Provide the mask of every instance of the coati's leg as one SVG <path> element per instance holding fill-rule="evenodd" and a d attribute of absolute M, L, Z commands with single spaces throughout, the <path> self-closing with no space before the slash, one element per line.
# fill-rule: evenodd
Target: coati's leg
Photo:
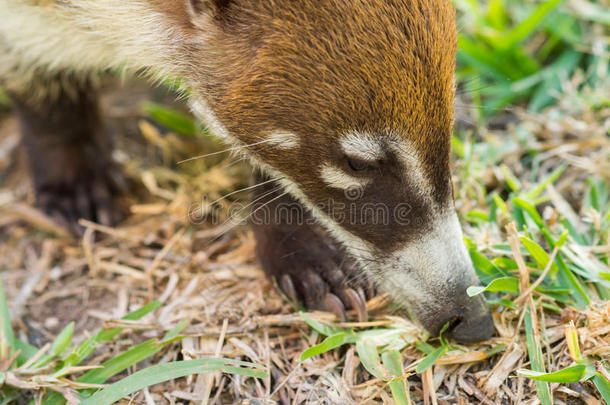
<path fill-rule="evenodd" d="M 89 79 L 77 78 L 69 74 L 59 74 L 51 76 L 34 74 L 33 81 L 16 89 L 8 86 L 7 91 L 11 99 L 20 124 L 22 140 L 27 152 L 32 173 L 37 203 L 45 212 L 77 233 L 81 230 L 77 222 L 80 217 L 111 225 L 120 217 L 112 198 L 121 191 L 122 178 L 112 163 L 110 139 L 104 135 L 99 115 L 96 90 Z"/>
<path fill-rule="evenodd" d="M 356 310 L 359 320 L 366 320 L 367 316 L 366 303 L 366 295 L 372 295 L 372 288 L 362 277 L 362 273 L 353 259 L 347 255 L 342 247 L 318 224 L 314 221 L 310 213 L 298 202 L 286 193 L 274 182 L 265 182 L 269 179 L 259 175 L 256 181 L 263 184 L 254 189 L 251 220 L 253 229 L 257 240 L 257 255 L 268 276 L 276 281 L 280 288 L 294 301 L 302 301 L 307 308 L 327 310 L 334 313 L 341 319 L 345 319 L 345 308 L 351 308 Z"/>

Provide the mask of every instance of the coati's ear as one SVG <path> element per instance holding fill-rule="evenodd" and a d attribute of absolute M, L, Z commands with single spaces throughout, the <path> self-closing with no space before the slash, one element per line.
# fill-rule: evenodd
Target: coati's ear
<path fill-rule="evenodd" d="M 224 20 L 229 9 L 234 0 L 185 0 L 187 3 L 187 8 L 192 19 L 196 20 L 203 16 L 211 17 L 217 20 Z"/>

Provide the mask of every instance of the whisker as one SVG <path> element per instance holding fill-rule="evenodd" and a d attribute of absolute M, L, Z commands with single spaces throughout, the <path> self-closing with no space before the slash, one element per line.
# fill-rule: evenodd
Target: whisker
<path fill-rule="evenodd" d="M 257 184 L 239 189 L 229 193 L 223 196 L 208 204 L 206 206 L 210 207 L 219 202 L 231 196 L 239 193 L 242 192 L 254 189 L 258 187 L 269 183 L 277 180 L 279 180 L 274 178 Z"/>
<path fill-rule="evenodd" d="M 267 192 L 261 196 L 253 200 L 248 204 L 243 207 L 238 211 L 225 220 L 222 225 L 224 225 L 229 222 L 233 220 L 235 217 L 254 204 L 259 201 L 272 194 L 276 192 L 282 188 L 282 186 L 277 186 L 277 187 Z M 264 204 L 266 204 L 272 201 L 272 200 L 266 203 Z M 243 219 L 247 219 L 249 217 L 247 217 Z"/>
<path fill-rule="evenodd" d="M 220 227 L 223 227 L 246 209 L 262 199 L 276 192 L 282 188 L 282 186 L 278 186 L 278 187 L 266 193 L 262 196 L 254 200 L 242 208 L 237 212 L 223 222 Z M 255 212 L 269 204 L 274 201 L 288 194 L 288 191 L 281 194 L 264 203 L 262 206 L 258 207 L 253 211 L 246 217 L 243 219 L 245 220 L 249 219 Z M 229 231 L 233 229 L 239 225 L 241 221 L 234 223 L 227 231 L 213 239 L 211 243 L 215 242 L 217 240 L 224 235 Z"/>
<path fill-rule="evenodd" d="M 177 164 L 182 164 L 187 162 L 204 158 L 229 152 L 237 151 L 246 148 L 269 142 L 274 141 L 273 139 L 268 139 L 246 145 L 235 146 L 219 151 L 213 152 L 206 154 L 193 157 L 185 159 L 181 161 L 177 162 Z M 279 143 L 275 144 L 278 145 Z"/>
<path fill-rule="evenodd" d="M 498 111 L 509 112 L 514 110 L 514 108 L 510 106 L 504 107 L 494 107 L 481 105 L 469 104 L 457 103 L 455 104 L 456 108 L 471 109 L 483 110 Z"/>
<path fill-rule="evenodd" d="M 233 220 L 237 216 L 253 204 L 276 192 L 282 188 L 282 186 L 277 186 L 277 187 L 269 191 L 255 199 L 225 220 L 219 227 L 220 228 L 224 227 Z M 241 222 L 235 222 L 232 226 L 228 227 L 225 231 L 211 240 L 210 243 L 211 244 L 215 242 L 237 227 Z M 243 219 L 247 219 L 247 217 Z"/>
<path fill-rule="evenodd" d="M 269 201 L 258 207 L 253 211 L 251 212 L 247 218 L 251 218 L 252 216 L 253 215 L 261 209 L 263 208 L 274 201 L 275 201 L 283 197 L 289 193 L 287 192 L 285 192 L 275 197 Z"/>
<path fill-rule="evenodd" d="M 264 151 L 276 146 L 278 145 L 276 144 L 271 144 L 257 150 L 246 155 L 242 156 L 235 160 L 230 162 L 226 165 L 220 166 L 220 169 L 226 169 L 230 167 L 246 160 L 251 157 L 253 157 L 259 154 Z"/>
<path fill-rule="evenodd" d="M 495 86 L 498 84 L 494 84 L 490 83 L 490 84 L 483 85 L 476 88 L 458 89 L 460 90 L 456 91 L 456 95 L 464 95 L 473 93 L 481 91 Z"/>

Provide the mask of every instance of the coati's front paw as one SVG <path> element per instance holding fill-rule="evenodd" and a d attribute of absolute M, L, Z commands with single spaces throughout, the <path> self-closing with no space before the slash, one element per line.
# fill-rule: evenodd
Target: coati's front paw
<path fill-rule="evenodd" d="M 283 274 L 279 281 L 279 285 L 282 291 L 294 302 L 304 301 L 307 308 L 325 310 L 334 313 L 342 322 L 347 319 L 346 309 L 354 309 L 357 315 L 358 321 L 363 322 L 368 319 L 368 313 L 366 305 L 366 297 L 363 289 L 359 287 L 355 289 L 348 286 L 348 283 L 343 283 L 333 286 L 316 272 L 310 269 L 306 269 L 295 274 Z M 342 274 L 341 270 L 336 270 L 336 274 Z"/>
<path fill-rule="evenodd" d="M 358 265 L 318 226 L 302 225 L 286 225 L 268 224 L 253 226 L 257 237 L 257 251 L 259 259 L 268 275 L 275 280 L 283 292 L 295 303 L 302 303 L 309 309 L 325 310 L 334 313 L 342 322 L 347 319 L 346 309 L 353 309 L 359 321 L 366 321 L 368 317 L 366 302 L 374 293 L 373 289 L 363 277 Z"/>

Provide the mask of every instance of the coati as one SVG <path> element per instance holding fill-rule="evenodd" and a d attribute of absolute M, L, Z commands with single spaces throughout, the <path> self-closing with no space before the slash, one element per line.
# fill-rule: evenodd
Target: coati
<path fill-rule="evenodd" d="M 181 77 L 188 85 L 193 111 L 220 136 L 243 151 L 261 172 L 254 196 L 253 224 L 261 264 L 289 296 L 303 301 L 309 308 L 326 308 L 343 316 L 346 307 L 353 307 L 365 318 L 363 289 L 370 280 L 435 335 L 449 321 L 451 336 L 464 343 L 488 338 L 495 332 L 489 309 L 482 297 L 468 298 L 466 287 L 478 284 L 455 211 L 450 173 L 450 140 L 453 119 L 454 73 L 457 41 L 454 11 L 448 0 L 0 0 L 0 77 L 20 120 L 23 139 L 29 154 L 39 205 L 49 214 L 73 223 L 81 216 L 105 223 L 113 222 L 112 196 L 118 192 L 108 142 L 101 136 L 93 76 L 101 70 L 117 68 L 148 72 L 152 77 Z"/>

